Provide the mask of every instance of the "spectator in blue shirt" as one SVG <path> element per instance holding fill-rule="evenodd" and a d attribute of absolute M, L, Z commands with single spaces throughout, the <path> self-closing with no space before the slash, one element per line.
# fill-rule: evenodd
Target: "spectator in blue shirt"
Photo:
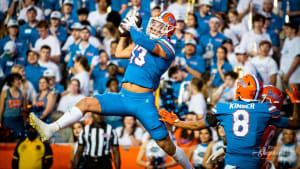
<path fill-rule="evenodd" d="M 74 13 L 81 8 L 84 8 L 89 9 L 87 10 L 91 12 L 96 10 L 95 0 L 73 0 L 73 10 L 72 12 Z"/>
<path fill-rule="evenodd" d="M 179 66 L 174 66 L 170 68 L 168 72 L 168 76 L 174 80 L 172 83 L 173 95 L 176 99 L 177 99 L 179 95 L 180 89 L 181 84 L 186 81 L 190 81 L 191 80 L 193 76 L 190 74 L 182 70 L 183 69 Z"/>
<path fill-rule="evenodd" d="M 206 59 L 206 67 L 208 67 L 209 68 L 211 64 L 216 62 L 217 58 L 216 57 L 217 48 L 222 45 L 222 42 L 227 38 L 223 33 L 219 32 L 220 22 L 220 21 L 218 18 L 214 17 L 212 17 L 209 22 L 210 31 L 207 33 L 201 36 L 199 42 L 198 51 L 200 55 L 203 55 L 203 58 Z"/>
<path fill-rule="evenodd" d="M 66 28 L 69 28 L 73 23 L 78 22 L 78 17 L 76 12 L 73 12 L 72 14 L 73 4 L 73 0 L 65 0 L 62 7 L 62 19 L 61 17 L 62 26 Z"/>
<path fill-rule="evenodd" d="M 114 11 L 119 12 L 119 14 L 121 14 L 126 10 L 128 5 L 126 4 L 128 4 L 128 0 L 111 0 L 111 10 Z"/>
<path fill-rule="evenodd" d="M 52 71 L 54 70 L 48 69 L 44 71 L 43 76 L 48 78 L 49 82 L 49 91 L 53 93 L 55 96 L 59 96 L 62 92 L 64 92 L 65 89 L 63 88 L 65 87 L 56 82 L 56 77 L 54 72 Z"/>
<path fill-rule="evenodd" d="M 178 17 L 176 21 L 176 29 L 174 34 L 172 35 L 171 40 L 171 41 L 175 48 L 175 55 L 178 56 L 180 55 L 184 46 L 184 30 L 185 26 L 184 19 L 183 17 Z"/>
<path fill-rule="evenodd" d="M 182 65 L 187 71 L 189 73 L 193 76 L 199 78 L 201 78 L 202 75 L 205 71 L 205 62 L 202 56 L 196 55 L 196 48 L 197 44 L 195 40 L 193 39 L 187 39 L 185 42 L 184 53 L 182 59 L 184 59 L 183 65 Z"/>
<path fill-rule="evenodd" d="M 4 48 L 7 42 L 12 41 L 16 46 L 16 51 L 17 51 L 16 55 L 17 59 L 16 61 L 19 62 L 16 64 L 20 64 L 24 66 L 26 63 L 26 53 L 28 49 L 28 47 L 25 41 L 19 37 L 18 38 L 19 27 L 18 22 L 15 20 L 9 20 L 7 27 L 8 33 L 8 35 L 1 39 L 0 42 L 0 53 L 1 55 L 4 51 Z"/>
<path fill-rule="evenodd" d="M 84 26 L 80 33 L 81 41 L 76 47 L 74 47 L 73 51 L 71 54 L 70 59 L 68 63 L 68 68 L 73 67 L 74 63 L 74 58 L 77 56 L 82 55 L 86 57 L 88 61 L 88 65 L 91 66 L 91 71 L 93 68 L 97 63 L 97 58 L 99 58 L 99 53 L 98 49 L 91 44 L 90 45 L 89 38 L 91 34 L 90 31 L 91 31 L 90 27 L 86 26 Z M 96 62 L 94 63 L 93 64 L 93 59 Z"/>
<path fill-rule="evenodd" d="M 280 16 L 273 13 L 273 0 L 264 0 L 263 7 L 263 14 L 266 18 L 270 18 L 271 20 L 271 24 L 270 22 L 269 28 L 270 30 L 275 31 L 275 33 L 279 34 L 282 29 L 283 24 L 282 22 L 282 18 Z"/>
<path fill-rule="evenodd" d="M 215 64 L 211 65 L 211 75 L 210 79 L 212 82 L 212 87 L 218 87 L 222 85 L 224 83 L 225 77 L 226 72 L 232 70 L 232 66 L 230 64 L 227 60 L 227 50 L 225 47 L 221 46 L 217 48 L 217 61 Z"/>
<path fill-rule="evenodd" d="M 55 37 L 59 40 L 61 47 L 64 44 L 67 38 L 67 30 L 60 25 L 61 15 L 61 13 L 57 11 L 55 11 L 51 13 L 50 26 L 49 30 L 49 34 L 54 36 Z"/>
<path fill-rule="evenodd" d="M 37 12 L 35 8 L 34 7 L 30 8 L 29 8 L 26 13 L 28 21 L 23 25 L 20 27 L 19 36 L 20 38 L 26 42 L 28 46 L 34 46 L 34 45 L 38 38 L 39 40 L 39 36 L 38 32 L 37 27 L 38 22 L 36 18 L 37 16 Z"/>
<path fill-rule="evenodd" d="M 43 73 L 47 68 L 42 67 L 38 64 L 39 54 L 36 52 L 32 50 L 29 50 L 27 53 L 27 60 L 28 64 L 27 65 L 24 69 L 25 71 L 25 75 L 26 79 L 30 81 L 33 85 L 36 91 L 40 90 L 39 89 L 39 80 L 43 75 Z"/>
<path fill-rule="evenodd" d="M 281 3 L 281 9 L 282 19 L 283 17 L 285 24 L 287 21 L 285 19 L 286 13 L 289 17 L 289 20 L 292 21 L 294 21 L 298 23 L 299 26 L 300 22 L 300 0 L 282 0 Z M 289 11 L 288 13 L 287 10 L 289 7 Z M 289 6 L 288 8 L 287 4 L 289 4 Z"/>
<path fill-rule="evenodd" d="M 103 50 L 100 54 L 100 63 L 96 65 L 92 71 L 91 75 L 91 79 L 93 79 L 94 80 L 93 87 L 94 94 L 100 94 L 105 92 L 106 87 L 106 83 L 108 79 L 109 74 L 107 70 L 107 66 L 109 59 L 109 58 L 108 54 L 104 51 Z"/>
<path fill-rule="evenodd" d="M 227 5 L 228 1 L 229 0 L 213 0 L 213 9 L 214 13 L 221 12 L 227 12 L 228 8 L 227 10 L 228 3 Z"/>
<path fill-rule="evenodd" d="M 264 29 L 269 36 L 270 36 L 272 44 L 272 48 L 274 52 L 278 52 L 280 46 L 280 42 L 279 35 L 276 30 L 271 28 L 272 18 L 270 16 L 266 16 L 264 24 Z"/>
<path fill-rule="evenodd" d="M 87 25 L 86 26 L 88 25 L 91 29 L 91 34 L 94 36 L 96 36 L 96 28 L 93 27 L 88 20 L 89 10 L 85 8 L 82 8 L 78 9 L 77 13 L 78 17 L 78 21 L 83 25 Z"/>
<path fill-rule="evenodd" d="M 121 18 L 122 20 L 128 16 L 131 16 L 133 13 L 135 8 L 136 10 L 136 11 L 142 19 L 142 25 L 141 25 L 143 29 L 143 30 L 147 31 L 146 30 L 148 23 L 150 16 L 151 18 L 150 9 L 148 12 L 145 7 L 146 6 L 142 6 L 142 4 L 141 0 L 135 0 L 133 1 L 132 2 L 132 7 L 128 8 L 122 13 Z M 147 0 L 143 0 L 145 1 Z M 150 3 L 149 4 L 150 6 Z"/>
<path fill-rule="evenodd" d="M 4 47 L 4 52 L 1 57 L 0 61 L 0 65 L 5 75 L 6 76 L 10 74 L 11 70 L 12 67 L 16 64 L 20 64 L 20 60 L 22 64 L 23 62 L 24 57 L 20 59 L 18 53 L 17 55 L 17 51 L 15 43 L 12 41 L 10 41 L 6 43 Z"/>
<path fill-rule="evenodd" d="M 61 3 L 57 2 L 57 0 L 44 0 L 40 1 L 38 5 L 43 7 L 44 14 L 46 18 L 46 20 L 48 20 L 49 22 L 50 14 L 54 11 L 59 11 L 61 7 L 60 8 L 60 4 Z"/>
<path fill-rule="evenodd" d="M 209 0 L 201 0 L 200 5 L 199 12 L 196 12 L 195 14 L 197 17 L 197 24 L 202 26 L 198 26 L 198 33 L 199 33 L 201 37 L 201 35 L 209 32 L 209 23 L 211 16 L 212 18 L 211 10 L 212 6 L 212 2 Z"/>

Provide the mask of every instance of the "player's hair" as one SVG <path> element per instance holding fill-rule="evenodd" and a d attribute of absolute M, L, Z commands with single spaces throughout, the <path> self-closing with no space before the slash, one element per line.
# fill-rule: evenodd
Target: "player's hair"
<path fill-rule="evenodd" d="M 259 47 L 261 47 L 263 45 L 268 44 L 270 48 L 272 47 L 272 43 L 271 42 L 267 40 L 264 40 L 259 43 Z"/>
<path fill-rule="evenodd" d="M 49 29 L 49 23 L 45 20 L 43 20 L 39 22 L 38 21 L 37 28 L 42 28 Z"/>
<path fill-rule="evenodd" d="M 90 66 L 88 65 L 88 61 L 86 57 L 81 55 L 76 57 L 75 56 L 75 61 L 80 63 L 86 71 L 89 71 L 90 70 Z"/>
<path fill-rule="evenodd" d="M 254 15 L 252 19 L 253 24 L 254 22 L 261 21 L 262 20 L 264 24 L 265 22 L 265 17 L 262 15 L 257 13 L 257 14 Z"/>
<path fill-rule="evenodd" d="M 169 69 L 168 74 L 168 76 L 171 77 L 179 71 L 181 71 L 181 70 L 180 66 L 176 65 L 177 66 L 173 66 Z"/>
<path fill-rule="evenodd" d="M 108 89 L 113 81 L 114 81 L 118 83 L 119 85 L 119 81 L 115 78 L 111 78 L 107 81 L 106 86 Z"/>
<path fill-rule="evenodd" d="M 81 8 L 77 10 L 77 14 L 80 15 L 84 14 L 87 15 L 89 14 L 89 10 L 86 8 Z"/>
<path fill-rule="evenodd" d="M 47 45 L 44 45 L 41 47 L 41 51 L 43 49 L 50 50 L 51 52 L 51 47 Z"/>
<path fill-rule="evenodd" d="M 224 76 L 227 77 L 225 76 L 229 76 L 233 78 L 233 79 L 237 79 L 238 77 L 238 73 L 237 73 L 233 71 L 227 71 Z"/>
<path fill-rule="evenodd" d="M 133 126 L 132 133 L 129 133 L 129 135 L 134 135 L 135 131 L 136 131 L 137 125 L 136 118 L 132 116 L 124 116 L 123 118 L 122 116 L 123 126 L 123 127 L 121 131 L 120 137 L 122 137 L 124 133 L 125 129 L 125 125 L 124 120 L 126 117 L 133 117 L 135 122 Z"/>
<path fill-rule="evenodd" d="M 195 86 L 199 92 L 200 91 L 201 91 L 203 86 L 203 82 L 202 79 L 194 77 L 191 79 L 191 84 Z"/>

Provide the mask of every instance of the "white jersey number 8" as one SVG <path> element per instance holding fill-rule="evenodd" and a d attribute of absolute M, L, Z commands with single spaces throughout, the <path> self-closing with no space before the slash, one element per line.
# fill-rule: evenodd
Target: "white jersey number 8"
<path fill-rule="evenodd" d="M 249 120 L 250 122 L 249 116 L 249 112 L 245 110 L 238 110 L 233 113 L 233 131 L 234 135 L 238 136 L 239 137 L 243 137 L 247 135 L 249 131 Z"/>
<path fill-rule="evenodd" d="M 147 53 L 147 50 L 144 48 L 138 45 L 136 45 L 134 49 L 133 48 L 131 55 L 132 53 L 132 56 L 130 62 L 130 63 L 135 62 L 133 63 L 139 66 L 143 66 L 145 63 L 145 57 Z M 139 52 L 138 53 L 138 55 L 135 55 L 135 51 Z"/>

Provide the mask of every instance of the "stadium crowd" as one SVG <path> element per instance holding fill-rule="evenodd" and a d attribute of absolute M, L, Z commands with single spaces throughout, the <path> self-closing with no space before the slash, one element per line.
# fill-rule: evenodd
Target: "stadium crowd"
<path fill-rule="evenodd" d="M 164 9 L 173 13 L 176 19 L 176 30 L 170 40 L 175 48 L 175 59 L 171 66 L 161 79 L 160 88 L 155 93 L 157 107 L 172 111 L 186 121 L 204 120 L 207 111 L 219 102 L 232 102 L 235 98 L 235 81 L 244 74 L 253 74 L 261 78 L 264 85 L 273 85 L 284 91 L 292 84 L 300 88 L 300 39 L 299 35 L 300 13 L 300 0 L 199 0 L 195 2 L 183 0 L 63 0 L 0 0 L 0 81 L 1 85 L 0 108 L 0 142 L 25 142 L 36 140 L 36 134 L 28 124 L 28 114 L 33 111 L 39 118 L 48 123 L 55 121 L 83 98 L 107 92 L 118 92 L 121 87 L 123 75 L 130 60 L 116 58 L 115 53 L 120 35 L 118 28 L 123 19 L 136 13 L 142 18 L 142 28 L 146 31 L 149 19 Z M 176 162 L 164 163 L 165 154 L 162 150 L 157 157 L 145 162 L 141 159 L 144 155 L 151 156 L 149 146 L 159 148 L 134 117 L 128 116 L 123 117 L 111 116 L 101 117 L 90 112 L 80 122 L 60 131 L 51 138 L 50 143 L 72 143 L 75 167 L 91 168 L 96 167 L 90 163 L 102 164 L 111 157 L 106 151 L 109 147 L 95 150 L 101 140 L 96 136 L 91 136 L 85 133 L 98 134 L 102 132 L 110 133 L 112 142 L 106 140 L 111 146 L 114 157 L 118 157 L 118 146 L 141 146 L 141 151 L 136 159 L 140 166 L 164 168 L 176 165 Z M 193 165 L 197 168 L 211 168 L 217 166 L 222 169 L 222 160 L 215 164 L 207 164 L 208 156 L 223 146 L 224 131 L 221 127 L 216 128 L 208 128 L 197 131 L 170 128 L 173 140 L 178 146 L 189 148 L 188 158 L 193 159 Z M 300 167 L 300 151 L 297 147 L 300 143 L 300 131 L 285 130 L 275 133 L 280 136 L 271 144 L 278 153 L 274 153 L 273 160 L 276 166 L 283 168 Z M 292 108 L 289 99 L 285 97 L 282 115 L 291 116 Z M 22 144 L 18 144 L 14 155 L 17 159 L 21 157 L 17 150 Z M 83 154 L 88 164 L 81 163 Z M 93 131 L 90 126 L 103 129 Z M 116 167 L 121 165 L 118 161 L 114 161 Z M 94 156 L 105 156 L 105 158 L 98 159 Z M 50 167 L 52 162 L 48 161 L 46 166 Z M 49 154 L 48 145 L 43 143 Z M 98 140 L 95 144 L 92 140 Z"/>

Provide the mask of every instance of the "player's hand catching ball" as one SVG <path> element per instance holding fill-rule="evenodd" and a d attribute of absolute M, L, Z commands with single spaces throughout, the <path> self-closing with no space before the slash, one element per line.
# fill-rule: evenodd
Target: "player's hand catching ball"
<path fill-rule="evenodd" d="M 286 88 L 286 92 L 289 96 L 292 103 L 300 103 L 300 95 L 298 90 L 292 83 L 291 85 L 292 89 L 292 93 L 287 89 Z"/>
<path fill-rule="evenodd" d="M 138 15 L 134 15 L 136 16 L 129 16 L 124 19 L 121 23 L 118 29 L 120 33 L 120 36 L 123 37 L 128 37 L 129 35 L 129 31 L 131 27 L 138 28 L 136 29 L 141 29 L 142 18 Z"/>
<path fill-rule="evenodd" d="M 172 112 L 171 113 L 164 109 L 162 109 L 159 111 L 159 115 L 163 118 L 158 119 L 161 121 L 168 122 L 166 123 L 173 124 L 175 122 L 179 121 L 178 117 L 177 116 L 177 115 Z"/>

